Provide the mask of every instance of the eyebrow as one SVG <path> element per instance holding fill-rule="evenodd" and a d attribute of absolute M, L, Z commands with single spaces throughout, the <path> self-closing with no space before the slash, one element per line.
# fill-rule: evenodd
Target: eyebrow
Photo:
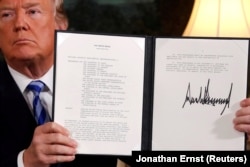
<path fill-rule="evenodd" d="M 7 10 L 15 10 L 11 7 L 5 6 L 4 7 L 0 7 L 0 11 Z"/>
<path fill-rule="evenodd" d="M 37 2 L 36 3 L 32 2 L 28 2 L 30 3 L 26 3 L 22 5 L 22 8 L 26 9 L 32 7 L 38 6 L 41 4 Z M 9 5 L 5 5 L 7 6 L 0 7 L 0 11 L 7 10 L 16 10 L 14 9 L 16 8 Z"/>
<path fill-rule="evenodd" d="M 31 7 L 38 6 L 41 4 L 37 2 L 33 3 L 35 2 L 28 2 L 30 3 L 26 3 L 22 5 L 23 6 L 21 7 L 26 9 Z"/>

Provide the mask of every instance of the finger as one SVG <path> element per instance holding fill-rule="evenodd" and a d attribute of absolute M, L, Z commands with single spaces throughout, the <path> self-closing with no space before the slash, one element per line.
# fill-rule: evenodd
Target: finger
<path fill-rule="evenodd" d="M 247 98 L 243 100 L 240 102 L 241 107 L 245 107 L 250 106 L 250 98 Z"/>
<path fill-rule="evenodd" d="M 75 158 L 75 154 L 38 154 L 40 155 L 36 157 L 37 159 L 35 160 L 41 164 L 52 164 L 65 162 L 69 162 L 74 160 Z"/>
<path fill-rule="evenodd" d="M 62 155 L 69 156 L 73 156 L 75 155 L 77 151 L 76 148 L 71 147 L 63 145 L 61 145 L 55 144 L 57 145 L 53 145 L 46 147 L 48 148 L 43 148 L 45 152 L 44 153 L 44 154 L 49 155 Z"/>
<path fill-rule="evenodd" d="M 39 165 L 44 164 L 45 166 L 45 164 L 49 165 L 47 164 L 53 164 L 57 163 L 68 162 L 73 161 L 75 158 L 75 154 L 64 154 L 66 155 L 60 154 L 57 155 L 53 154 L 35 154 L 37 155 L 32 154 L 31 158 L 26 159 L 28 158 L 26 158 L 29 153 L 26 151 L 23 153 L 25 154 L 24 157 L 25 160 L 23 160 L 27 163 L 28 162 L 34 164 L 41 164 Z"/>
<path fill-rule="evenodd" d="M 37 133 L 60 133 L 66 136 L 69 136 L 70 134 L 68 130 L 62 126 L 54 122 L 49 122 L 45 124 L 38 127 L 37 129 Z"/>
<path fill-rule="evenodd" d="M 77 142 L 73 139 L 67 136 L 63 135 L 59 133 L 50 133 L 48 134 L 47 134 L 41 137 L 41 140 L 44 140 L 45 144 L 56 144 L 68 146 L 76 148 L 77 146 Z"/>
<path fill-rule="evenodd" d="M 48 157 L 47 160 L 49 162 L 51 163 L 49 164 L 54 164 L 58 163 L 67 162 L 73 161 L 75 158 L 75 156 L 73 155 L 52 155 Z"/>
<path fill-rule="evenodd" d="M 242 115 L 244 116 L 239 116 L 235 118 L 234 118 L 233 122 L 235 125 L 242 124 L 248 124 L 249 128 L 250 126 L 250 115 Z"/>
<path fill-rule="evenodd" d="M 235 113 L 236 117 L 244 116 L 249 115 L 250 115 L 250 106 L 249 106 L 242 108 L 236 112 L 236 115 Z"/>
<path fill-rule="evenodd" d="M 248 134 L 249 136 L 250 134 L 249 135 L 250 131 L 250 125 L 248 124 L 237 124 L 237 126 L 236 124 L 234 128 L 240 132 L 244 132 Z"/>

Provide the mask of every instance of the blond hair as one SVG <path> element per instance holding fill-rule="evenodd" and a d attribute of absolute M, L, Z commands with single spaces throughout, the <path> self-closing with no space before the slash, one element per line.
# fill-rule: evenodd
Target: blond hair
<path fill-rule="evenodd" d="M 66 13 L 64 9 L 63 0 L 53 0 L 55 5 L 55 18 L 58 25 L 61 26 L 59 25 L 66 27 L 67 29 L 68 25 L 68 19 Z"/>

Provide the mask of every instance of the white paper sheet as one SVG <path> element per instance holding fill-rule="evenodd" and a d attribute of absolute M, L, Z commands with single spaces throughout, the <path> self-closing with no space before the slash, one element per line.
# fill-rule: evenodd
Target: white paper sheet
<path fill-rule="evenodd" d="M 233 127 L 233 120 L 235 112 L 239 107 L 239 102 L 246 97 L 247 77 L 248 47 L 248 40 L 196 39 L 180 39 L 176 38 L 168 39 L 160 38 L 156 40 L 155 72 L 154 93 L 152 148 L 154 150 L 244 150 L 245 143 L 244 133 L 237 132 Z"/>
<path fill-rule="evenodd" d="M 142 116 L 144 70 L 145 38 L 97 35 L 73 33 L 57 32 L 55 85 L 54 114 L 54 121 L 64 126 L 70 130 L 72 138 L 78 140 L 78 154 L 100 154 L 131 155 L 133 150 L 141 150 Z"/>

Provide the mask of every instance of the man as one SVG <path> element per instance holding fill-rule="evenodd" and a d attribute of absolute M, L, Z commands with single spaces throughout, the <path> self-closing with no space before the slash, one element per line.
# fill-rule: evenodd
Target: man
<path fill-rule="evenodd" d="M 0 150 L 0 167 L 48 167 L 54 164 L 58 164 L 76 167 L 79 163 L 81 166 L 92 163 L 95 166 L 99 165 L 111 167 L 116 164 L 116 157 L 110 157 L 76 156 L 76 151 L 77 143 L 69 137 L 69 132 L 63 127 L 53 122 L 49 122 L 39 126 L 34 118 L 32 98 L 33 100 L 33 94 L 28 88 L 29 83 L 34 80 L 39 80 L 46 84 L 44 91 L 40 93 L 42 103 L 50 116 L 51 114 L 53 76 L 54 34 L 54 29 L 66 30 L 68 25 L 66 17 L 63 15 L 62 4 L 62 0 L 0 0 L 0 47 L 5 59 L 0 65 L 0 131 L 1 135 Z M 250 132 L 250 120 L 249 122 L 250 109 L 246 106 L 250 106 L 250 100 L 247 100 L 246 104 L 243 109 L 239 111 L 234 121 L 236 129 L 243 132 Z"/>
<path fill-rule="evenodd" d="M 92 163 L 94 164 L 98 162 L 106 166 L 116 165 L 116 157 L 91 157 L 82 156 L 75 158 L 77 143 L 69 137 L 69 132 L 64 127 L 52 122 L 48 122 L 38 126 L 34 118 L 35 114 L 31 111 L 36 109 L 33 94 L 28 85 L 35 80 L 39 80 L 39 83 L 45 83 L 44 87 L 39 95 L 41 104 L 47 121 L 50 121 L 52 106 L 53 65 L 54 57 L 54 30 L 66 30 L 68 25 L 67 19 L 62 11 L 63 0 L 0 0 L 0 47 L 4 57 L 4 61 L 0 65 L 0 125 L 1 129 L 0 160 L 0 167 L 48 167 L 54 164 L 73 166 L 82 165 Z"/>

